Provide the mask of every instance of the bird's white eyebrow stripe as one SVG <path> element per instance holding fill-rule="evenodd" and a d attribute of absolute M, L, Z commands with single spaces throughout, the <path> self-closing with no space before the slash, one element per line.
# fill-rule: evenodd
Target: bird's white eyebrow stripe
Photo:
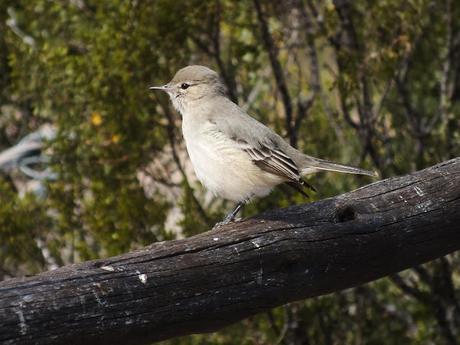
<path fill-rule="evenodd" d="M 193 86 L 201 84 L 202 82 L 198 80 L 192 80 L 188 82 L 187 81 L 185 82 L 189 84 L 189 86 Z"/>
<path fill-rule="evenodd" d="M 189 87 L 198 85 L 201 83 L 197 81 L 179 81 L 177 82 L 172 82 L 172 85 L 179 86 L 180 86 L 185 83 L 189 85 Z"/>

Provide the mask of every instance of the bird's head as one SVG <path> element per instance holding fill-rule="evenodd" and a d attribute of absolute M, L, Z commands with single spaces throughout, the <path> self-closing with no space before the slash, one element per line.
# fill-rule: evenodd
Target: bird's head
<path fill-rule="evenodd" d="M 162 86 L 154 86 L 149 88 L 152 90 L 161 90 L 167 92 L 175 108 L 182 113 L 194 102 L 209 97 L 226 94 L 226 88 L 220 79 L 218 74 L 214 71 L 207 67 L 198 65 L 193 65 L 182 68 L 178 71 L 170 82 Z"/>

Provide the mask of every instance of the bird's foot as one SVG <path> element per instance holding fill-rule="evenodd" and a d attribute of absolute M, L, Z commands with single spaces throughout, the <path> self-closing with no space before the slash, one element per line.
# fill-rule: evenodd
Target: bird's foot
<path fill-rule="evenodd" d="M 241 217 L 237 218 L 227 219 L 227 218 L 222 221 L 215 224 L 211 230 L 216 230 L 221 227 L 228 224 L 233 223 L 239 222 L 243 219 Z"/>
<path fill-rule="evenodd" d="M 225 225 L 230 223 L 231 222 L 220 221 L 222 222 L 217 222 L 213 227 L 211 230 L 214 231 L 212 230 L 216 230 L 221 227 Z"/>
<path fill-rule="evenodd" d="M 218 223 L 216 223 L 212 229 L 213 230 L 214 230 L 224 225 L 226 225 L 232 222 L 233 222 L 237 221 L 236 216 L 240 210 L 244 207 L 246 201 L 240 201 L 236 206 L 224 219 L 224 220 Z M 241 218 L 237 219 L 240 220 Z"/>

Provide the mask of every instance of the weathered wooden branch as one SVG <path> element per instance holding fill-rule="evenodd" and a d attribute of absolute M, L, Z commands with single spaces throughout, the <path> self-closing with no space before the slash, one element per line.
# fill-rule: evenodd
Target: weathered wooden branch
<path fill-rule="evenodd" d="M 213 331 L 249 316 L 289 302 L 352 287 L 445 255 L 460 248 L 460 157 L 410 175 L 377 182 L 343 195 L 313 203 L 268 212 L 250 219 L 186 239 L 153 244 L 142 250 L 106 259 L 87 262 L 62 268 L 24 279 L 14 279 L 0 283 L 0 344 L 141 344 L 187 334 Z"/>

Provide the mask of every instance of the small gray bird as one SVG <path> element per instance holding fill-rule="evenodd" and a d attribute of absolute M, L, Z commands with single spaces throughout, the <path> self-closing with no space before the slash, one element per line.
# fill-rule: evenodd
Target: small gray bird
<path fill-rule="evenodd" d="M 216 72 L 204 66 L 192 65 L 179 70 L 168 84 L 150 89 L 166 91 L 174 106 L 182 116 L 182 129 L 187 149 L 197 177 L 205 187 L 220 197 L 237 202 L 236 206 L 219 225 L 226 224 L 234 220 L 237 214 L 247 201 L 254 197 L 265 197 L 277 185 L 286 183 L 300 191 L 307 185 L 301 176 L 324 170 L 346 173 L 376 176 L 373 172 L 312 157 L 305 154 L 292 147 L 281 137 L 269 128 L 252 117 L 227 97 L 226 88 Z"/>

